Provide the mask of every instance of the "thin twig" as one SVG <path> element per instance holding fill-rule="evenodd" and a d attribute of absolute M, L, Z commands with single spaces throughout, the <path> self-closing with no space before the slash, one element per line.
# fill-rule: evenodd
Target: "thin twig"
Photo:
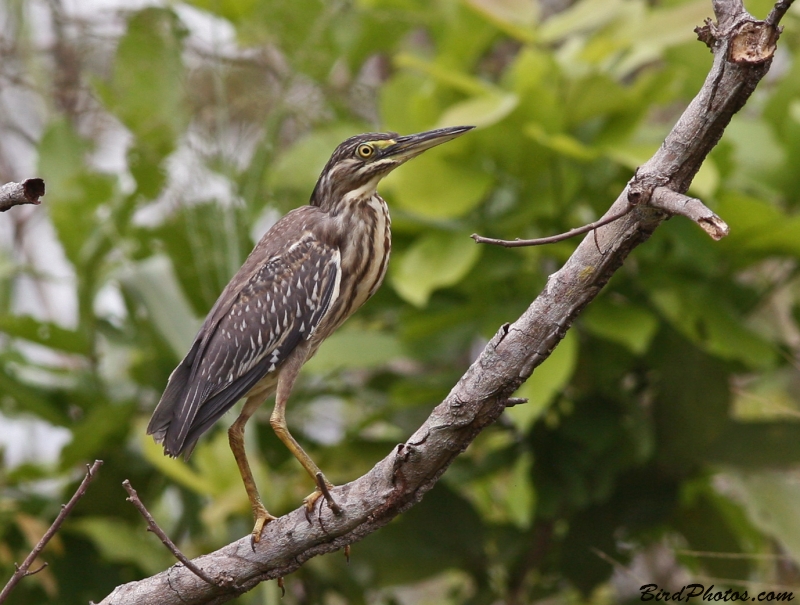
<path fill-rule="evenodd" d="M 786 585 L 769 583 L 757 581 L 740 580 L 731 578 L 721 578 L 703 575 L 698 574 L 695 579 L 705 584 L 717 584 L 727 586 L 742 586 L 751 590 L 766 589 L 772 591 L 778 590 L 785 591 L 792 591 L 796 590 L 796 585 Z M 793 600 L 793 594 L 791 600 Z"/>
<path fill-rule="evenodd" d="M 41 203 L 39 198 L 45 194 L 45 184 L 43 180 L 38 178 L 34 178 L 18 183 L 12 182 L 0 186 L 0 212 L 3 212 L 17 205 L 30 204 L 37 205 Z"/>
<path fill-rule="evenodd" d="M 772 26 L 776 26 L 781 20 L 793 3 L 794 0 L 779 0 L 774 6 L 766 19 L 767 23 Z"/>
<path fill-rule="evenodd" d="M 48 562 L 43 562 L 38 568 L 34 570 L 30 570 L 25 573 L 25 577 L 31 576 L 37 574 L 43 570 L 48 566 Z M 15 569 L 19 570 L 19 566 L 15 564 Z"/>
<path fill-rule="evenodd" d="M 547 237 L 524 240 L 518 238 L 514 240 L 506 240 L 483 237 L 477 234 L 472 234 L 471 237 L 477 243 L 482 243 L 502 246 L 508 248 L 533 246 L 549 244 L 563 241 L 572 237 L 586 233 L 617 220 L 628 214 L 634 206 L 630 204 L 619 212 L 606 216 L 592 223 L 580 227 L 574 228 L 567 232 Z"/>
<path fill-rule="evenodd" d="M 656 187 L 649 202 L 651 206 L 664 210 L 674 215 L 681 215 L 695 222 L 711 237 L 715 240 L 719 240 L 729 234 L 729 226 L 717 215 L 702 203 L 699 199 L 688 196 L 665 187 Z"/>
<path fill-rule="evenodd" d="M 122 484 L 124 488 L 129 494 L 128 500 L 137 508 L 148 524 L 148 530 L 155 534 L 160 538 L 162 542 L 170 551 L 184 566 L 210 585 L 219 585 L 216 581 L 211 578 L 202 570 L 189 560 L 177 547 L 160 527 L 140 499 L 136 491 L 127 479 Z"/>
<path fill-rule="evenodd" d="M 639 576 L 631 569 L 604 552 L 597 548 L 591 547 L 590 549 L 597 557 L 606 562 L 616 569 L 624 573 L 632 578 L 637 582 L 641 584 L 646 584 L 646 579 Z"/>
<path fill-rule="evenodd" d="M 89 484 L 94 478 L 103 462 L 102 460 L 96 460 L 92 465 L 87 467 L 86 475 L 68 503 L 62 506 L 61 510 L 49 528 L 20 566 L 16 566 L 16 571 L 0 593 L 0 604 L 5 601 L 21 579 L 27 576 L 36 574 L 47 566 L 47 562 L 34 571 L 29 571 L 31 566 L 37 557 L 57 532 L 64 521 L 71 512 L 77 503 L 85 494 Z"/>
<path fill-rule="evenodd" d="M 683 555 L 702 558 L 733 559 L 758 560 L 779 561 L 784 561 L 791 562 L 795 559 L 790 555 L 770 553 L 742 553 L 720 552 L 699 551 L 682 549 L 674 549 L 673 552 L 678 555 Z"/>

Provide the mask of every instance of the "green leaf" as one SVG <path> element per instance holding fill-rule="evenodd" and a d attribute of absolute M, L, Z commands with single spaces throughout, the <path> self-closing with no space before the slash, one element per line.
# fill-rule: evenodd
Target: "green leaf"
<path fill-rule="evenodd" d="M 404 356 L 403 347 L 395 335 L 371 330 L 351 329 L 338 331 L 328 338 L 320 348 L 318 352 L 304 367 L 312 372 L 322 373 L 341 368 L 372 368 L 382 366 L 395 359 Z"/>
<path fill-rule="evenodd" d="M 177 211 L 161 226 L 153 232 L 169 256 L 181 287 L 197 315 L 204 316 L 212 306 L 232 276 L 238 269 L 252 248 L 243 211 L 237 208 L 227 207 L 223 204 L 213 202 L 184 206 Z"/>
<path fill-rule="evenodd" d="M 183 81 L 182 40 L 186 33 L 176 15 L 169 9 L 150 7 L 131 14 L 127 24 L 127 31 L 120 41 L 116 54 L 112 78 L 107 87 L 99 87 L 102 99 L 110 110 L 138 137 L 148 141 L 165 155 L 173 146 L 173 139 L 182 129 L 186 122 Z"/>
<path fill-rule="evenodd" d="M 658 144 L 641 144 L 615 143 L 604 147 L 603 151 L 606 156 L 623 166 L 635 171 L 640 166 L 650 159 L 658 149 Z M 711 157 L 707 157 L 689 187 L 689 193 L 705 199 L 712 197 L 718 188 L 720 180 L 720 174 L 715 162 Z"/>
<path fill-rule="evenodd" d="M 346 124 L 341 124 L 329 129 L 317 130 L 303 137 L 277 159 L 267 176 L 270 186 L 280 190 L 288 190 L 304 194 L 305 200 L 309 198 L 318 179 L 326 163 L 337 146 L 346 139 L 360 132 L 357 126 Z"/>
<path fill-rule="evenodd" d="M 60 463 L 62 468 L 69 468 L 78 463 L 97 458 L 102 449 L 112 443 L 122 441 L 128 433 L 131 419 L 136 411 L 136 407 L 131 404 L 115 404 L 103 402 L 93 407 L 81 422 L 71 427 L 73 435 L 72 441 L 61 452 Z"/>
<path fill-rule="evenodd" d="M 583 0 L 573 4 L 570 8 L 551 17 L 539 29 L 539 37 L 544 42 L 555 42 L 562 39 L 580 32 L 596 30 L 613 21 L 624 8 L 625 3 L 620 0 Z"/>
<path fill-rule="evenodd" d="M 467 0 L 467 5 L 477 12 L 503 32 L 523 42 L 529 43 L 534 42 L 536 38 L 534 28 L 540 12 L 538 4 L 529 2 L 525 0 L 505 0 L 501 2 L 490 0 Z"/>
<path fill-rule="evenodd" d="M 511 470 L 510 485 L 507 493 L 506 504 L 512 522 L 521 529 L 529 528 L 533 519 L 535 510 L 535 491 L 531 481 L 532 456 L 527 452 L 519 456 Z"/>
<path fill-rule="evenodd" d="M 716 194 L 720 181 L 720 174 L 716 164 L 712 157 L 707 157 L 693 179 L 689 187 L 688 193 L 704 199 L 712 198 Z"/>
<path fill-rule="evenodd" d="M 716 298 L 703 288 L 676 282 L 670 288 L 654 289 L 649 295 L 654 305 L 671 324 L 688 338 L 712 354 L 725 359 L 742 361 L 752 368 L 768 368 L 775 362 L 776 352 L 770 344 L 742 324 L 741 318 L 734 316 L 723 301 Z"/>
<path fill-rule="evenodd" d="M 707 460 L 708 452 L 724 432 L 725 424 L 730 414 L 730 364 L 722 361 L 682 336 L 676 331 L 665 325 L 657 334 L 656 341 L 648 352 L 647 367 L 652 368 L 658 377 L 659 386 L 655 391 L 655 405 L 652 414 L 657 422 L 656 426 L 658 446 L 655 452 L 660 464 L 671 473 L 688 473 Z"/>
<path fill-rule="evenodd" d="M 789 418 L 771 421 L 757 420 L 738 421 L 730 420 L 723 423 L 718 438 L 714 439 L 706 457 L 710 463 L 727 467 L 733 466 L 745 469 L 761 469 L 792 468 L 800 463 L 800 423 L 796 422 L 797 412 L 794 408 L 795 403 L 790 392 L 782 392 L 781 397 L 787 399 L 787 405 L 783 407 L 782 402 L 766 395 L 757 403 L 768 409 L 771 415 L 782 412 Z M 750 399 L 761 396 L 748 393 L 743 396 Z"/>
<path fill-rule="evenodd" d="M 433 124 L 439 119 L 443 108 L 434 87 L 429 85 L 429 81 L 424 75 L 409 71 L 400 71 L 383 86 L 380 91 L 380 114 L 387 128 L 403 134 L 408 134 L 421 131 Z"/>
<path fill-rule="evenodd" d="M 90 350 L 90 344 L 84 333 L 66 329 L 51 322 L 40 321 L 30 316 L 9 316 L 0 316 L 0 331 L 12 337 L 21 338 L 61 351 L 86 355 Z"/>
<path fill-rule="evenodd" d="M 131 525 L 117 518 L 99 517 L 85 517 L 78 520 L 69 522 L 69 529 L 81 533 L 92 541 L 103 557 L 109 561 L 124 563 L 131 563 L 138 566 L 146 574 L 151 575 L 161 572 L 172 564 L 171 556 L 164 548 L 156 536 L 147 531 L 145 525 L 140 522 Z"/>
<path fill-rule="evenodd" d="M 623 86 L 606 74 L 590 73 L 583 77 L 572 80 L 569 84 L 567 94 L 565 111 L 569 117 L 569 128 L 578 127 L 593 119 L 607 119 L 616 113 L 626 113 L 630 114 L 636 112 L 632 90 Z"/>
<path fill-rule="evenodd" d="M 800 499 L 800 485 L 785 473 L 774 471 L 766 471 L 750 472 L 729 470 L 722 474 L 725 490 L 742 504 L 751 522 L 759 529 L 782 545 L 785 550 L 790 554 L 796 563 L 800 563 L 800 519 L 797 514 L 797 504 Z"/>
<path fill-rule="evenodd" d="M 599 156 L 599 152 L 585 145 L 576 139 L 568 135 L 560 133 L 549 135 L 539 123 L 530 123 L 524 127 L 524 133 L 541 145 L 550 149 L 564 156 L 584 161 L 590 161 L 595 159 Z"/>
<path fill-rule="evenodd" d="M 494 92 L 480 95 L 454 105 L 447 109 L 438 122 L 437 127 L 441 127 L 461 125 L 471 125 L 479 127 L 488 127 L 504 119 L 517 107 L 518 97 L 514 94 Z"/>
<path fill-rule="evenodd" d="M 118 45 L 111 79 L 107 84 L 96 80 L 95 89 L 107 108 L 134 134 L 136 140 L 128 155 L 129 166 L 143 195 L 153 198 L 164 184 L 164 175 L 160 168 L 162 160 L 175 149 L 177 139 L 188 123 L 188 114 L 185 102 L 184 70 L 182 56 L 182 39 L 185 35 L 185 30 L 175 14 L 169 9 L 151 7 L 132 13 L 128 21 L 127 30 Z"/>
<path fill-rule="evenodd" d="M 213 483 L 193 470 L 185 461 L 177 458 L 172 458 L 165 455 L 162 446 L 158 444 L 142 430 L 137 432 L 140 437 L 140 442 L 144 458 L 149 462 L 161 473 L 169 477 L 174 481 L 199 494 L 207 495 L 216 493 Z"/>
<path fill-rule="evenodd" d="M 658 328 L 658 318 L 647 309 L 627 303 L 614 302 L 607 297 L 602 297 L 592 303 L 582 316 L 582 322 L 585 327 L 599 337 L 621 344 L 636 354 L 643 354 L 647 349 Z"/>
<path fill-rule="evenodd" d="M 748 232 L 772 231 L 780 223 L 786 222 L 787 218 L 784 214 L 776 205 L 761 199 L 749 196 L 737 192 L 725 191 L 718 201 L 718 211 L 724 215 L 726 221 L 731 228 L 731 237 L 749 236 Z"/>
<path fill-rule="evenodd" d="M 257 0 L 191 0 L 187 3 L 202 10 L 222 17 L 234 23 L 239 23 L 244 20 L 249 19 L 254 17 L 255 10 L 259 3 Z"/>
<path fill-rule="evenodd" d="M 409 53 L 401 53 L 395 57 L 395 65 L 399 68 L 405 68 L 420 71 L 441 84 L 468 95 L 479 95 L 494 91 L 493 87 L 480 79 L 459 71 L 421 58 Z"/>
<path fill-rule="evenodd" d="M 740 508 L 729 499 L 722 497 L 708 485 L 709 481 L 705 479 L 684 482 L 681 507 L 674 514 L 674 526 L 686 541 L 689 549 L 703 553 L 750 554 L 757 546 L 760 540 Z M 700 556 L 695 565 L 702 564 L 701 569 L 712 576 L 722 578 L 749 578 L 755 566 L 748 556 L 736 557 L 706 557 Z"/>
<path fill-rule="evenodd" d="M 379 532 L 373 533 L 360 543 L 359 549 L 366 560 L 372 561 L 375 585 L 382 586 L 418 581 L 449 568 L 481 569 L 484 562 L 483 545 L 483 527 L 480 516 L 466 500 L 452 491 L 444 482 L 438 482 L 422 501 Z"/>
<path fill-rule="evenodd" d="M 655 48 L 660 53 L 666 47 L 697 39 L 694 26 L 710 16 L 709 4 L 704 0 L 692 0 L 673 6 L 658 7 L 648 12 L 639 29 L 636 33 L 630 32 L 631 38 L 639 45 L 645 45 L 651 48 Z"/>
<path fill-rule="evenodd" d="M 764 120 L 745 117 L 741 115 L 735 115 L 725 132 L 725 139 L 734 145 L 734 156 L 738 171 L 734 176 L 738 178 L 744 176 L 763 185 L 771 186 L 779 167 L 784 163 L 785 157 L 783 148 L 778 141 L 770 125 Z"/>
<path fill-rule="evenodd" d="M 624 77 L 644 65 L 660 59 L 667 48 L 695 40 L 694 27 L 710 15 L 708 3 L 703 0 L 695 0 L 672 6 L 633 13 L 621 29 L 620 42 L 629 47 L 625 57 L 614 66 L 614 73 L 620 77 Z"/>
<path fill-rule="evenodd" d="M 481 473 L 477 477 L 467 478 L 450 473 L 445 477 L 445 481 L 471 502 L 476 508 L 485 522 L 495 525 L 506 525 L 511 524 L 520 529 L 524 530 L 529 528 L 535 513 L 536 494 L 532 481 L 533 458 L 528 451 L 513 456 L 513 461 L 502 451 L 496 451 L 501 447 L 509 447 L 499 440 L 492 445 L 490 437 L 483 437 L 480 458 L 501 457 L 508 463 L 490 473 Z"/>
<path fill-rule="evenodd" d="M 89 151 L 89 145 L 79 137 L 66 120 L 59 120 L 50 124 L 43 136 L 39 149 L 39 171 L 48 184 L 47 207 L 59 239 L 70 262 L 76 267 L 81 267 L 87 260 L 85 250 L 99 224 L 97 213 L 98 208 L 113 198 L 115 180 L 109 176 L 90 173 L 84 165 L 83 157 Z"/>
<path fill-rule="evenodd" d="M 439 219 L 460 217 L 473 209 L 485 199 L 493 180 L 486 172 L 473 169 L 456 160 L 448 161 L 440 149 L 434 149 L 422 155 L 388 175 L 384 181 L 384 189 L 392 193 L 391 201 L 398 206 L 423 217 Z M 458 142 L 448 144 L 451 148 L 450 153 Z"/>
<path fill-rule="evenodd" d="M 180 288 L 170 263 L 166 257 L 157 255 L 138 263 L 129 265 L 121 269 L 118 276 L 124 287 L 133 295 L 142 301 L 159 332 L 171 347 L 177 358 L 182 358 L 188 350 L 200 326 L 200 321 L 195 317 L 189 304 Z"/>
<path fill-rule="evenodd" d="M 58 193 L 64 196 L 64 191 L 72 187 L 75 179 L 85 171 L 84 157 L 90 150 L 90 144 L 79 136 L 67 119 L 56 119 L 47 126 L 43 134 L 39 147 L 39 170 L 47 184 L 47 200 L 50 205 L 53 196 Z"/>
<path fill-rule="evenodd" d="M 726 192 L 719 200 L 718 213 L 725 218 L 731 229 L 731 235 L 720 243 L 732 254 L 743 256 L 745 261 L 752 262 L 764 256 L 775 255 L 791 255 L 800 258 L 800 216 L 790 216 L 771 203 L 734 192 Z M 757 253 L 759 258 L 753 258 L 753 253 Z"/>
<path fill-rule="evenodd" d="M 5 414 L 14 415 L 22 413 L 26 415 L 32 415 L 58 426 L 67 426 L 71 424 L 68 414 L 52 392 L 37 388 L 21 381 L 15 376 L 9 374 L 3 363 L 0 367 L 0 408 Z"/>
<path fill-rule="evenodd" d="M 399 260 L 395 262 L 390 277 L 391 285 L 403 299 L 419 307 L 425 307 L 433 291 L 456 284 L 465 276 L 478 260 L 482 249 L 473 242 L 464 232 L 430 232 L 418 238 L 412 246 L 401 255 Z"/>
<path fill-rule="evenodd" d="M 537 368 L 531 376 L 513 396 L 527 398 L 528 402 L 510 408 L 505 412 L 517 428 L 522 432 L 527 432 L 536 420 L 547 408 L 555 397 L 569 382 L 577 365 L 578 353 L 578 340 L 574 331 L 569 331 L 548 358 Z"/>

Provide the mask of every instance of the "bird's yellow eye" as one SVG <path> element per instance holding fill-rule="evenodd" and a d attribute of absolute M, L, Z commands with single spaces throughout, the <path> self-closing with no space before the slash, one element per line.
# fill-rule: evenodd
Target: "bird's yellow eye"
<path fill-rule="evenodd" d="M 374 148 L 370 145 L 366 144 L 363 144 L 358 146 L 357 150 L 357 154 L 362 158 L 366 159 L 372 156 L 374 152 Z"/>

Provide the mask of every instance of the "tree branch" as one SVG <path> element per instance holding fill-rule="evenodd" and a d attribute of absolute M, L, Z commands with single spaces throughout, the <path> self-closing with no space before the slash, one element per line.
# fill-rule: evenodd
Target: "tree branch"
<path fill-rule="evenodd" d="M 17 205 L 30 204 L 38 205 L 42 202 L 39 198 L 45 194 L 45 184 L 43 180 L 38 178 L 34 178 L 18 183 L 13 182 L 0 186 L 0 212 L 4 212 Z"/>
<path fill-rule="evenodd" d="M 607 214 L 600 219 L 591 223 L 578 227 L 574 228 L 567 232 L 545 237 L 524 240 L 518 238 L 514 240 L 504 240 L 486 237 L 476 234 L 469 236 L 477 243 L 482 243 L 496 245 L 509 248 L 518 247 L 528 247 L 556 243 L 594 230 L 600 227 L 615 221 L 624 216 L 632 210 L 633 206 L 629 205 L 618 212 L 614 214 Z"/>
<path fill-rule="evenodd" d="M 728 235 L 729 227 L 722 219 L 703 204 L 699 199 L 690 197 L 664 187 L 657 187 L 653 192 L 650 202 L 652 206 L 666 211 L 673 215 L 681 215 L 695 222 L 715 240 L 719 240 Z"/>
<path fill-rule="evenodd" d="M 157 535 L 167 549 L 187 568 L 208 583 L 214 585 L 216 582 L 204 573 L 203 570 L 194 565 L 177 547 L 157 523 L 140 499 L 137 492 L 126 478 L 122 484 L 124 488 L 129 494 L 128 500 L 135 506 L 148 524 L 148 530 Z"/>
<path fill-rule="evenodd" d="M 46 562 L 34 571 L 30 571 L 31 566 L 37 557 L 57 532 L 64 521 L 71 512 L 79 500 L 85 495 L 89 484 L 95 477 L 103 463 L 103 460 L 96 460 L 89 468 L 87 464 L 87 471 L 85 476 L 78 488 L 66 505 L 62 505 L 62 509 L 52 524 L 21 565 L 16 567 L 16 571 L 0 593 L 0 603 L 4 602 L 22 578 L 37 573 L 46 567 Z"/>
<path fill-rule="evenodd" d="M 210 585 L 182 566 L 175 566 L 153 577 L 117 587 L 100 605 L 154 605 L 222 603 L 265 580 L 285 576 L 316 555 L 336 550 L 361 539 L 384 525 L 422 499 L 461 451 L 505 410 L 507 399 L 550 353 L 585 306 L 594 299 L 631 251 L 645 241 L 670 214 L 666 210 L 647 203 L 636 205 L 631 212 L 587 236 L 561 270 L 550 276 L 544 290 L 514 324 L 502 326 L 464 376 L 415 433 L 360 479 L 331 490 L 343 513 L 335 516 L 321 498 L 310 523 L 302 507 L 268 524 L 254 553 L 248 536 L 194 561 L 213 579 L 232 578 L 236 589 Z M 651 201 L 658 187 L 684 194 L 708 153 L 716 145 L 729 121 L 744 104 L 768 69 L 779 32 L 776 25 L 756 20 L 742 10 L 739 0 L 715 0 L 714 5 L 721 27 L 706 26 L 715 60 L 705 83 L 654 156 L 640 168 L 605 216 L 618 214 L 640 195 Z M 731 52 L 738 48 L 750 49 L 748 53 Z"/>

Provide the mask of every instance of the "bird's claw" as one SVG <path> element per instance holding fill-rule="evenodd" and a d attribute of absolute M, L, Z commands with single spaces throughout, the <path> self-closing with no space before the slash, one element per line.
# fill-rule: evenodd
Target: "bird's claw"
<path fill-rule="evenodd" d="M 318 489 L 314 489 L 316 490 L 303 499 L 303 502 L 306 509 L 307 514 L 314 511 L 313 510 L 317 500 L 322 496 L 322 492 Z"/>
<path fill-rule="evenodd" d="M 317 489 L 303 500 L 305 505 L 307 518 L 313 510 L 317 500 L 321 497 L 324 497 L 332 511 L 338 515 L 342 513 L 341 508 L 332 497 L 330 490 L 334 487 L 324 476 L 320 471 L 316 475 Z"/>
<path fill-rule="evenodd" d="M 267 523 L 276 519 L 277 518 L 272 515 L 262 506 L 258 507 L 254 507 L 255 524 L 251 536 L 251 547 L 255 552 L 255 546 L 260 540 L 263 529 Z"/>

